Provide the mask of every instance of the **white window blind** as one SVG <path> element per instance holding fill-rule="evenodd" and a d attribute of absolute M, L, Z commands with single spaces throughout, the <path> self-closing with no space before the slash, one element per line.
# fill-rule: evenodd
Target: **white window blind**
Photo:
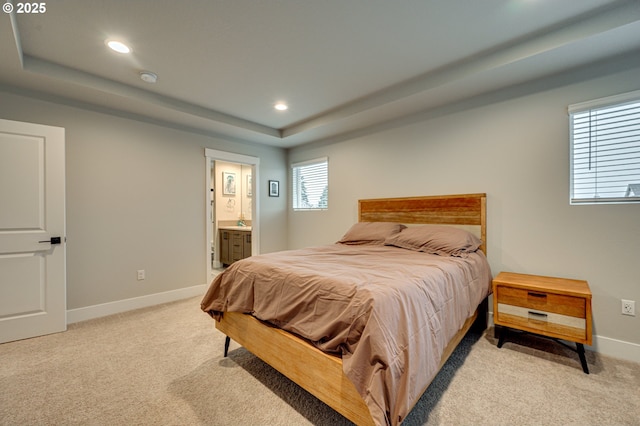
<path fill-rule="evenodd" d="M 325 157 L 308 161 L 292 164 L 293 210 L 324 210 L 328 209 L 328 159 Z"/>
<path fill-rule="evenodd" d="M 640 202 L 640 90 L 629 93 L 569 106 L 570 121 L 571 159 L 571 189 L 570 200 L 571 204 L 597 203 L 625 203 Z"/>

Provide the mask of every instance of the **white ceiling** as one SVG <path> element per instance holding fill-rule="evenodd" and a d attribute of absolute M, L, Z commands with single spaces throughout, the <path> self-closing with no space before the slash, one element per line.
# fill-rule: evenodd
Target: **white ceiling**
<path fill-rule="evenodd" d="M 35 94 L 81 105 L 185 127 L 216 136 L 286 147 L 353 133 L 392 120 L 615 56 L 640 54 L 640 1 L 636 0 L 186 0 L 55 0 L 46 2 L 45 14 L 0 14 L 0 89 Z M 105 47 L 107 38 L 121 38 L 133 48 L 132 53 L 122 56 Z M 145 69 L 159 75 L 157 84 L 144 83 L 138 76 Z M 283 113 L 272 109 L 276 101 L 286 101 L 291 108 Z"/>

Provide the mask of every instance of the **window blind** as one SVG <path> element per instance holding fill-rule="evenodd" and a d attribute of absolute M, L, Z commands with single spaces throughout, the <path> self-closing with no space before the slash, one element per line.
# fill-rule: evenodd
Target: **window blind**
<path fill-rule="evenodd" d="M 292 164 L 293 210 L 323 210 L 328 209 L 328 159 L 325 157 L 308 161 Z"/>
<path fill-rule="evenodd" d="M 625 203 L 640 202 L 640 91 L 629 93 L 570 106 L 571 174 L 571 189 L 570 200 L 571 204 L 595 203 Z"/>

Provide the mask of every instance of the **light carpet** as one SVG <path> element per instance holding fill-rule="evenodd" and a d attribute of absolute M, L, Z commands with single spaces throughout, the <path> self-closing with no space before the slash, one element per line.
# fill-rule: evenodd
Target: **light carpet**
<path fill-rule="evenodd" d="M 200 297 L 70 325 L 67 332 L 0 345 L 0 425 L 348 425 L 345 419 L 235 343 L 231 345 L 229 358 L 222 357 L 224 336 L 214 328 L 214 321 L 199 309 Z M 640 425 L 640 365 L 586 352 L 591 374 L 583 374 L 577 355 L 557 343 L 530 335 L 513 335 L 501 350 L 497 348 L 492 328 L 481 335 L 472 333 L 466 336 L 405 421 L 404 425 Z"/>

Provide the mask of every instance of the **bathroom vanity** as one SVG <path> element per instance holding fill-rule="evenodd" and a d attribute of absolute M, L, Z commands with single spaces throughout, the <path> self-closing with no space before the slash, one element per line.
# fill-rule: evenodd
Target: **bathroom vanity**
<path fill-rule="evenodd" d="M 224 226 L 219 228 L 220 242 L 220 261 L 225 267 L 237 261 L 245 258 L 251 256 L 252 251 L 251 242 L 251 232 L 252 228 L 249 226 Z"/>

